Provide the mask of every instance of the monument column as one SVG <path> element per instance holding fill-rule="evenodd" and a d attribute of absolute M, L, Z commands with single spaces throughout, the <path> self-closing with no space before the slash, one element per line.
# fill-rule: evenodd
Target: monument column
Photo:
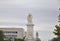
<path fill-rule="evenodd" d="M 32 15 L 30 13 L 27 18 L 28 23 L 27 24 L 27 41 L 33 41 L 34 39 L 33 32 L 33 28 L 34 24 L 32 22 Z"/>

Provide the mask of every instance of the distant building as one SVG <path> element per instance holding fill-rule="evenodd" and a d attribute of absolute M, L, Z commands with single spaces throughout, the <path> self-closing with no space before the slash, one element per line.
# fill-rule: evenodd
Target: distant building
<path fill-rule="evenodd" d="M 15 28 L 11 27 L 13 28 L 0 28 L 0 30 L 2 30 L 5 36 L 5 40 L 11 39 L 12 40 L 15 38 L 21 38 L 21 40 L 24 36 L 24 32 L 25 33 L 23 28 Z"/>

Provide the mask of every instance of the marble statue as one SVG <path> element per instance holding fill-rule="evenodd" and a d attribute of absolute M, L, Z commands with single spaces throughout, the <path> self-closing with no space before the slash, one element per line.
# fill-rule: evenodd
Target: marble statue
<path fill-rule="evenodd" d="M 30 13 L 27 18 L 28 22 L 28 24 L 32 24 L 32 15 Z"/>

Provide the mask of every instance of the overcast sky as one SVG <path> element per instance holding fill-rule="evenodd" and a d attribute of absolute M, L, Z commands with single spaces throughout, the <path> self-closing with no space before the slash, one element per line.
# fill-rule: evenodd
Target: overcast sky
<path fill-rule="evenodd" d="M 35 26 L 34 27 L 34 32 L 38 31 L 39 33 L 39 37 L 43 40 L 41 41 L 45 41 L 46 39 L 46 41 L 54 37 L 53 33 L 54 27 L 54 26 L 58 24 L 58 15 L 60 12 L 59 10 L 60 6 L 60 0 L 0 0 L 0 26 L 12 26 L 19 27 L 20 26 L 26 30 L 27 18 L 28 14 L 31 13 L 33 17 L 33 22 Z M 48 39 L 48 37 L 49 37 L 49 38 Z"/>

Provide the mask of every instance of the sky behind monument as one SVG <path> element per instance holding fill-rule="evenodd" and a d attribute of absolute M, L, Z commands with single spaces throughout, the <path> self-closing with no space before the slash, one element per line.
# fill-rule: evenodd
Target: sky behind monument
<path fill-rule="evenodd" d="M 39 33 L 39 35 L 42 40 L 42 41 L 46 40 L 47 41 L 47 40 L 52 38 L 54 36 L 53 33 L 52 33 L 55 25 L 58 24 L 58 15 L 60 12 L 58 8 L 60 8 L 60 0 L 0 0 L 0 26 L 13 26 L 17 27 L 18 26 L 22 26 L 26 31 L 27 17 L 29 13 L 31 13 L 33 17 L 33 23 L 35 24 L 34 29 L 35 33 L 37 30 Z M 48 37 L 49 37 L 49 38 L 48 39 Z"/>

